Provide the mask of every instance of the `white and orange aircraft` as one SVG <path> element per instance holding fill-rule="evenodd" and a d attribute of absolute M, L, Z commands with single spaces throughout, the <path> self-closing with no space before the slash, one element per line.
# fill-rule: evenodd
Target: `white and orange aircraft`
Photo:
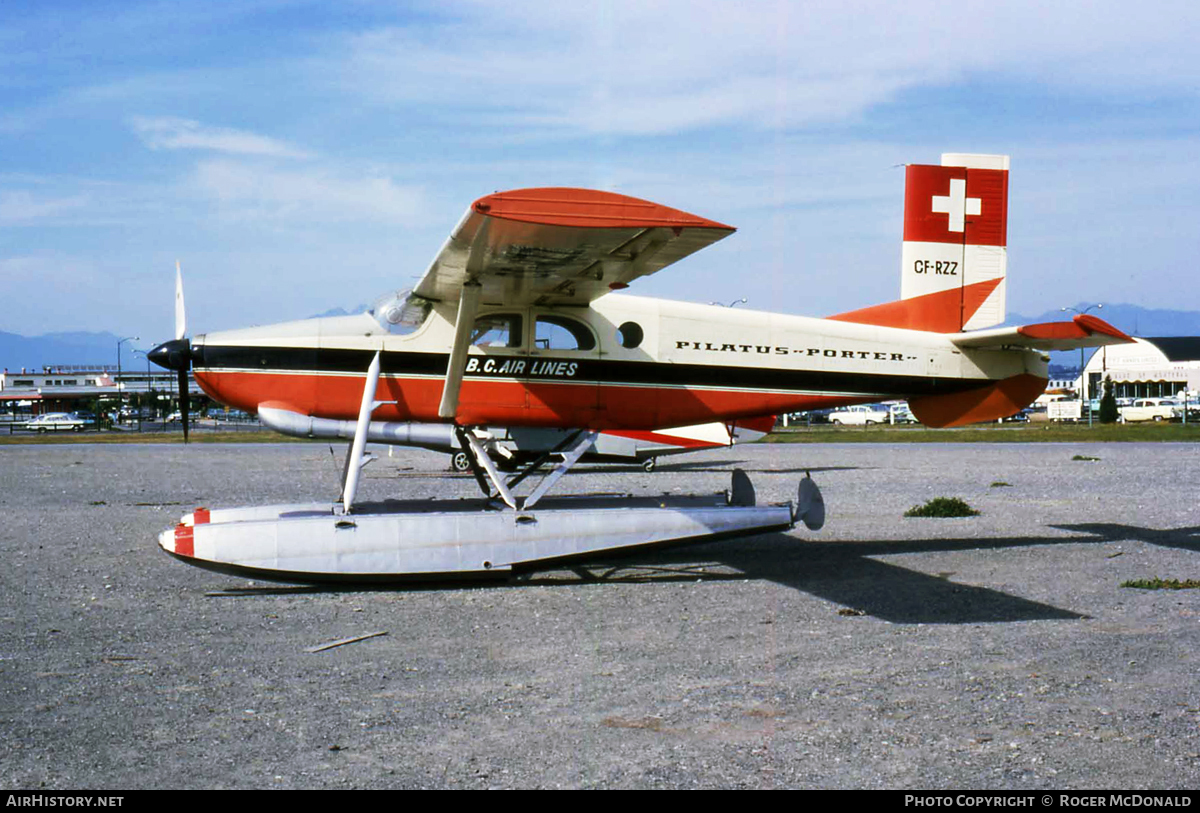
<path fill-rule="evenodd" d="M 1131 341 L 1123 332 L 1090 315 L 1063 322 L 996 329 L 1005 318 L 1008 158 L 1004 156 L 944 154 L 942 164 L 907 167 L 901 300 L 821 319 L 614 294 L 734 232 L 734 227 L 668 207 L 607 191 L 539 187 L 487 195 L 471 205 L 415 289 L 385 295 L 367 313 L 212 333 L 188 340 L 177 309 L 177 339 L 154 350 L 152 360 L 183 373 L 190 367 L 203 390 L 220 402 L 259 414 L 266 423 L 292 435 L 353 436 L 340 506 L 324 507 L 325 516 L 354 514 L 358 474 L 366 441 L 418 444 L 428 435 L 441 443 L 449 431 L 473 451 L 480 485 L 518 510 L 512 488 L 528 471 L 506 482 L 468 429 L 490 426 L 578 429 L 552 452 L 563 461 L 520 508 L 528 513 L 601 431 L 644 432 L 711 422 L 730 424 L 785 412 L 904 398 L 920 422 L 938 428 L 1006 417 L 1034 401 L 1048 381 L 1046 351 Z M 200 532 L 193 516 L 185 521 L 186 533 Z"/>

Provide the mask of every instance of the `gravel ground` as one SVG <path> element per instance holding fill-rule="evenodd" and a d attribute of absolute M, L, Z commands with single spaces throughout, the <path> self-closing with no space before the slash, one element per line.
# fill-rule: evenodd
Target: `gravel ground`
<path fill-rule="evenodd" d="M 338 590 L 257 583 L 188 567 L 158 551 L 154 536 L 196 505 L 215 507 L 333 498 L 340 468 L 325 445 L 77 446 L 0 446 L 0 784 L 10 789 L 489 787 L 1187 788 L 1200 787 L 1200 592 L 1122 589 L 1127 578 L 1200 578 L 1199 446 L 1170 444 L 890 445 L 758 445 L 664 460 L 653 475 L 634 467 L 581 467 L 555 491 L 691 492 L 721 491 L 735 465 L 747 469 L 763 501 L 786 500 L 807 469 L 823 488 L 830 513 L 826 529 L 756 536 L 529 574 L 510 582 Z M 473 480 L 442 471 L 446 458 L 422 451 L 387 450 L 366 472 L 363 498 L 473 495 Z M 936 496 L 960 496 L 983 513 L 971 519 L 903 519 L 905 509 Z M 385 634 L 317 653 L 315 645 L 377 632 Z"/>

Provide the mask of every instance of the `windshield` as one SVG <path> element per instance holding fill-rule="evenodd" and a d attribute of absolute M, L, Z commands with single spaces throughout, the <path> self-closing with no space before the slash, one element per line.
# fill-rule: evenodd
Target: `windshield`
<path fill-rule="evenodd" d="M 386 330 L 392 334 L 404 335 L 414 332 L 422 326 L 431 311 L 431 302 L 413 294 L 411 289 L 384 294 L 368 312 Z"/>

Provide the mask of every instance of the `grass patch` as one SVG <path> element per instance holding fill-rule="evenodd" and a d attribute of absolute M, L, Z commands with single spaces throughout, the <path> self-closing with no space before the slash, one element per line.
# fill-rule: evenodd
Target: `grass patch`
<path fill-rule="evenodd" d="M 904 517 L 925 517 L 948 518 L 977 516 L 980 512 L 972 508 L 960 498 L 937 497 L 931 500 L 922 506 L 915 506 L 904 513 Z"/>
<path fill-rule="evenodd" d="M 1100 461 L 1099 457 L 1077 454 L 1072 457 L 1072 461 L 1078 461 L 1093 462 Z"/>
<path fill-rule="evenodd" d="M 1200 588 L 1200 580 L 1189 579 L 1182 581 L 1173 579 L 1167 580 L 1154 578 L 1152 579 L 1130 580 L 1122 583 L 1120 587 L 1151 590 L 1158 590 L 1167 589 L 1171 590 L 1194 589 Z"/>
<path fill-rule="evenodd" d="M 1003 481 L 995 481 L 990 484 L 990 488 L 1012 487 L 1010 483 Z"/>
<path fill-rule="evenodd" d="M 64 432 L 58 435 L 0 435 L 0 445 L 47 445 L 78 444 L 183 444 L 182 433 L 162 432 L 94 432 L 74 433 Z M 310 439 L 284 436 L 268 430 L 220 431 L 203 430 L 191 432 L 189 442 L 194 444 L 225 443 L 311 443 Z"/>

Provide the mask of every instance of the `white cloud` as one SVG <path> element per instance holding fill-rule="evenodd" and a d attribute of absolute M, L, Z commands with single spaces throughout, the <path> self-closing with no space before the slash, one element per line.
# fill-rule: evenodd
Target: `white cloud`
<path fill-rule="evenodd" d="M 0 192 L 0 224 L 7 225 L 27 224 L 36 221 L 53 220 L 69 212 L 81 210 L 90 203 L 89 196 L 81 194 L 64 197 L 37 196 L 26 190 L 11 190 Z"/>
<path fill-rule="evenodd" d="M 196 166 L 191 183 L 201 194 L 216 199 L 221 205 L 223 215 L 238 218 L 260 218 L 338 222 L 349 220 L 368 220 L 407 224 L 416 219 L 422 210 L 422 194 L 419 188 L 400 185 L 384 173 L 369 173 L 363 176 L 348 176 L 319 169 L 308 171 L 287 171 L 232 160 L 210 160 Z"/>
<path fill-rule="evenodd" d="M 1127 3 L 968 2 L 952 6 L 931 0 L 894 3 L 751 2 L 734 5 L 722 0 L 690 0 L 686 2 L 573 4 L 463 2 L 438 8 L 438 16 L 458 15 L 451 23 L 382 27 L 351 36 L 321 69 L 341 77 L 345 91 L 388 105 L 407 102 L 436 121 L 468 121 L 475 126 L 519 125 L 569 133 L 654 134 L 689 131 L 715 125 L 792 128 L 851 120 L 908 89 L 957 84 L 979 75 L 1105 95 L 1129 91 L 1195 95 L 1200 66 L 1194 55 L 1200 5 L 1162 4 L 1129 13 Z"/>
<path fill-rule="evenodd" d="M 309 153 L 272 138 L 240 130 L 207 126 L 192 120 L 170 117 L 149 117 L 137 116 L 130 122 L 138 136 L 150 149 L 194 149 L 282 158 L 309 158 Z"/>

